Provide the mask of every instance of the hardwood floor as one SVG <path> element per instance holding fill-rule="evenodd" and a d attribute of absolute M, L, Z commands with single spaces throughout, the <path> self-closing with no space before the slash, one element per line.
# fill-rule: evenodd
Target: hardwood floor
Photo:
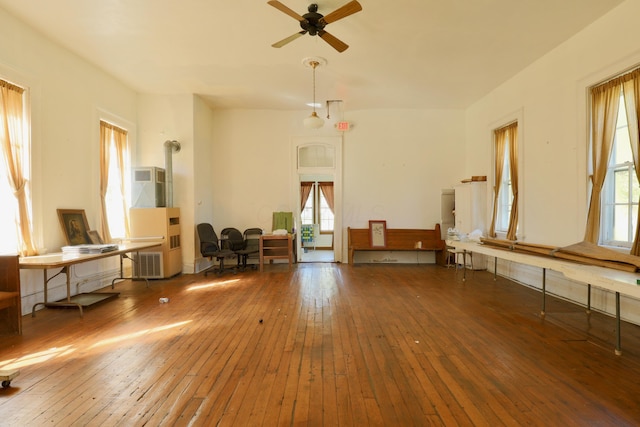
<path fill-rule="evenodd" d="M 171 280 L 152 282 L 148 289 L 143 282 L 125 282 L 115 285 L 120 297 L 85 311 L 84 319 L 71 309 L 47 309 L 23 318 L 23 336 L 2 336 L 0 368 L 19 367 L 21 372 L 8 389 L 0 389 L 0 426 L 225 425 L 254 426 L 294 425 L 493 426 L 503 425 L 628 426 L 640 424 L 640 327 L 623 323 L 623 356 L 614 356 L 614 319 L 595 313 L 587 316 L 582 307 L 547 297 L 547 316 L 540 318 L 541 293 L 482 272 L 475 272 L 463 283 L 459 272 L 433 265 L 346 265 L 321 263 L 299 264 L 289 271 L 286 264 L 267 265 L 263 274 L 256 271 L 220 276 L 184 275 Z M 159 297 L 170 297 L 170 303 L 160 304 Z"/>

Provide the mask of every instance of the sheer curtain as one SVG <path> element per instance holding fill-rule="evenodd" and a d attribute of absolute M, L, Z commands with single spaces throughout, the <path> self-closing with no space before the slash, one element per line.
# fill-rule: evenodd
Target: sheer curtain
<path fill-rule="evenodd" d="M 613 143 L 619 106 L 619 101 L 622 79 L 615 79 L 591 89 L 591 107 L 592 111 L 591 126 L 591 181 L 592 185 L 584 241 L 597 244 L 599 240 L 601 215 L 601 194 L 607 173 L 609 159 Z"/>
<path fill-rule="evenodd" d="M 31 221 L 30 204 L 27 189 L 28 182 L 24 174 L 24 166 L 23 162 L 27 161 L 28 153 L 28 144 L 25 140 L 24 123 L 23 97 L 24 89 L 4 81 L 0 80 L 0 141 L 8 173 L 8 179 L 17 201 L 18 209 L 18 224 L 20 241 L 18 251 L 20 255 L 27 256 L 37 254 L 33 239 Z"/>
<path fill-rule="evenodd" d="M 511 177 L 512 203 L 506 239 L 515 240 L 516 236 L 518 221 L 518 176 L 517 127 L 517 122 L 511 124 L 494 131 L 495 139 L 495 181 L 493 205 L 493 213 L 489 233 L 492 238 L 496 236 L 495 230 L 499 204 L 499 198 L 504 170 L 504 162 L 505 150 L 508 143 L 509 153 L 509 161 Z"/>
<path fill-rule="evenodd" d="M 128 136 L 127 131 L 106 122 L 100 120 L 100 201 L 101 205 L 100 226 L 101 234 L 105 242 L 111 242 L 112 238 L 109 226 L 108 217 L 109 208 L 107 200 L 107 192 L 109 188 L 111 157 L 111 152 L 113 147 L 116 155 L 117 169 L 119 176 L 119 189 L 122 213 L 124 220 L 125 237 L 130 236 L 128 205 L 126 194 L 126 158 L 128 154 Z"/>

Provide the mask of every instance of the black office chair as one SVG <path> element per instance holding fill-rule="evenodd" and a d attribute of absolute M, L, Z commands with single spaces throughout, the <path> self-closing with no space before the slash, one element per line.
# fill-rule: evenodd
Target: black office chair
<path fill-rule="evenodd" d="M 260 238 L 264 231 L 260 228 L 249 228 L 244 231 L 243 236 L 246 243 L 245 248 L 247 254 L 243 257 L 242 262 L 243 268 L 247 268 L 247 262 L 249 258 L 254 258 L 259 259 L 259 252 Z M 258 264 L 253 264 L 252 268 L 256 269 L 258 266 Z"/>
<path fill-rule="evenodd" d="M 246 268 L 246 261 L 248 256 L 255 253 L 258 253 L 259 247 L 254 247 L 254 245 L 248 246 L 243 234 L 238 229 L 231 227 L 222 230 L 221 233 L 222 246 L 236 254 L 237 258 L 237 268 L 243 270 Z"/>
<path fill-rule="evenodd" d="M 215 259 L 219 261 L 219 266 L 214 265 L 204 270 L 205 276 L 211 271 L 215 271 L 219 275 L 225 270 L 224 263 L 224 259 L 235 255 L 233 251 L 221 247 L 220 242 L 211 224 L 207 223 L 201 223 L 197 225 L 197 232 L 200 242 L 200 251 L 202 256 L 211 259 Z"/>

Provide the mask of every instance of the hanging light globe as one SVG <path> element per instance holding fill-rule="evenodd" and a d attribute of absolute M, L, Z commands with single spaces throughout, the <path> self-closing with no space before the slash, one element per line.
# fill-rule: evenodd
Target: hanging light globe
<path fill-rule="evenodd" d="M 324 120 L 318 116 L 316 112 L 314 110 L 309 117 L 305 118 L 303 123 L 306 128 L 316 129 L 322 127 L 324 124 Z"/>

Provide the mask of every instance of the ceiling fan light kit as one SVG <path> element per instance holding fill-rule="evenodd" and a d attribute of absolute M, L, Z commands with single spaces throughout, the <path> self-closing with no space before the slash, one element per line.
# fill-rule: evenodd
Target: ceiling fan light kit
<path fill-rule="evenodd" d="M 325 16 L 317 12 L 318 10 L 318 5 L 314 3 L 308 6 L 308 11 L 305 15 L 300 15 L 277 0 L 271 0 L 266 3 L 299 21 L 302 30 L 273 44 L 272 47 L 279 48 L 306 34 L 313 36 L 317 35 L 339 52 L 345 51 L 349 46 L 334 36 L 324 30 L 326 25 L 349 16 L 362 10 L 362 7 L 357 0 L 353 0 Z"/>

